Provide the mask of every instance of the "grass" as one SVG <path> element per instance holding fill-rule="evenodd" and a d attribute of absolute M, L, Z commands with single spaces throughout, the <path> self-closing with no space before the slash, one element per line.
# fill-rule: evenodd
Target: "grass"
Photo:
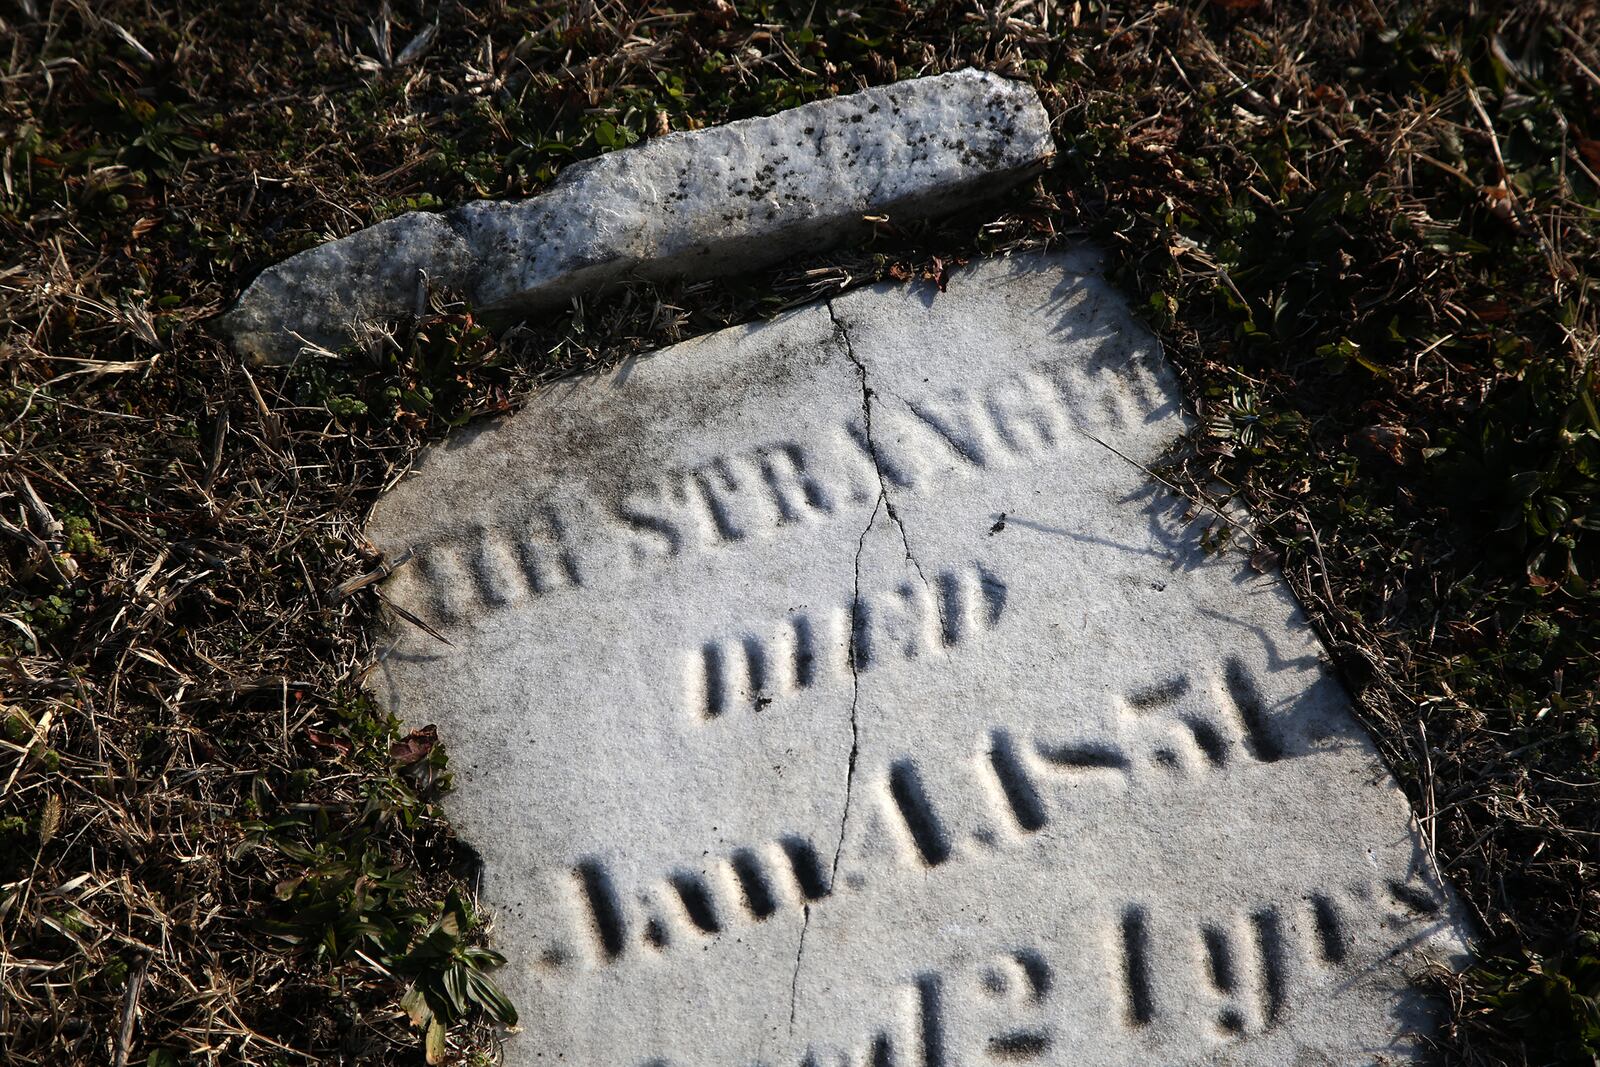
<path fill-rule="evenodd" d="M 1484 937 L 1480 967 L 1434 978 L 1454 1008 L 1437 1057 L 1456 1064 L 1592 1064 L 1600 1052 L 1597 687 L 1600 683 L 1600 433 L 1595 286 L 1600 219 L 1600 18 L 1587 3 L 1014 3 L 726 4 L 257 5 L 20 0 L 0 33 L 0 318 L 0 1041 L 17 1065 L 481 1061 L 492 1052 L 492 958 L 470 904 L 472 857 L 439 813 L 448 738 L 405 735 L 361 694 L 380 608 L 360 524 L 376 493 L 424 444 L 469 418 L 507 411 L 537 382 L 872 279 L 917 277 L 964 257 L 1092 236 L 1164 342 L 1200 415 L 1193 447 L 1164 474 L 1194 488 L 1223 486 L 1257 515 L 1260 565 L 1277 562 L 1294 585 Z M 759 114 L 885 81 L 972 64 L 1034 81 L 1057 123 L 1058 166 L 996 209 L 740 280 L 626 291 L 496 338 L 447 305 L 391 344 L 289 373 L 246 368 L 205 328 L 256 270 L 288 253 L 405 210 L 537 192 L 567 163 L 659 134 Z"/>

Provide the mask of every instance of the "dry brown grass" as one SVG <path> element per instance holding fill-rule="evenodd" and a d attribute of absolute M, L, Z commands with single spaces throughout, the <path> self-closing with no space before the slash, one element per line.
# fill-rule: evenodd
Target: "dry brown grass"
<path fill-rule="evenodd" d="M 1281 559 L 1496 957 L 1481 973 L 1445 978 L 1457 1007 L 1445 1055 L 1465 1064 L 1584 1062 L 1583 1011 L 1593 1011 L 1596 895 L 1597 449 L 1594 286 L 1600 157 L 1600 25 L 1588 5 L 1530 3 L 1499 8 L 1225 2 L 1156 7 L 1032 2 L 668 8 L 614 2 L 483 7 L 89 3 L 24 3 L 7 20 L 0 97 L 0 668 L 0 1041 L 15 1064 L 401 1062 L 419 1056 L 394 968 L 472 867 L 435 807 L 443 753 L 397 732 L 360 694 L 380 608 L 360 524 L 374 496 L 426 441 L 467 417 L 506 411 L 538 381 L 876 278 L 933 274 L 962 256 L 1094 235 L 1163 338 L 1196 403 L 1203 430 L 1166 474 L 1191 488 L 1225 483 L 1255 511 L 1265 562 Z M 1057 121 L 1060 166 L 999 209 L 753 278 L 625 292 L 494 340 L 456 306 L 346 363 L 269 372 L 244 368 L 204 327 L 259 266 L 409 206 L 536 192 L 565 161 L 654 133 L 763 112 L 858 86 L 970 64 L 1034 79 Z M 491 1048 L 482 1023 L 452 1030 L 453 1056 Z"/>

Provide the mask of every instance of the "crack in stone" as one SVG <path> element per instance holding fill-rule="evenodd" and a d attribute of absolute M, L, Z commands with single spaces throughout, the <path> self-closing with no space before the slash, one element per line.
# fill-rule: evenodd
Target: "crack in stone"
<path fill-rule="evenodd" d="M 830 867 L 828 888 L 836 890 L 839 865 L 846 836 L 853 792 L 853 785 L 859 752 L 859 670 L 852 646 L 848 660 L 852 682 L 852 697 L 850 709 L 851 746 L 848 759 L 844 798 L 835 850 Z M 860 608 L 860 571 L 865 542 L 887 500 L 881 493 L 859 538 L 854 563 L 853 589 L 850 633 L 854 634 Z M 791 999 L 789 1031 L 792 1036 L 796 1014 L 798 982 L 811 912 L 810 903 L 803 906 L 803 921 L 797 948 L 795 965 L 791 980 Z"/>
<path fill-rule="evenodd" d="M 879 483 L 880 501 L 899 532 L 906 559 L 916 571 L 924 586 L 929 585 L 920 563 L 914 556 L 905 526 L 894 506 L 883 470 L 877 442 L 873 433 L 873 399 L 875 391 L 868 381 L 868 372 L 864 363 L 855 353 L 846 325 L 836 314 L 831 299 L 824 302 L 835 329 L 835 336 L 842 344 L 849 359 L 856 369 L 861 382 L 864 428 L 867 444 Z"/>
<path fill-rule="evenodd" d="M 854 352 L 847 329 L 835 312 L 831 301 L 823 301 L 835 328 L 835 336 L 842 344 L 847 356 L 856 369 L 861 382 L 863 419 L 867 445 L 879 483 L 879 493 L 867 523 L 859 536 L 854 562 L 850 633 L 854 635 L 860 614 L 861 595 L 860 590 L 861 562 L 866 542 L 881 510 L 886 513 L 899 531 L 905 555 L 926 587 L 927 581 L 920 564 L 914 557 L 904 525 L 893 508 L 872 428 L 872 390 L 868 383 L 866 367 Z M 844 796 L 835 850 L 830 867 L 829 886 L 836 889 L 839 867 L 846 838 L 859 750 L 859 669 L 853 645 L 848 659 L 852 682 L 852 696 L 850 710 L 851 745 L 848 760 Z M 803 918 L 791 980 L 789 1031 L 792 1036 L 797 1012 L 798 984 L 812 909 L 808 902 L 803 908 Z"/>
<path fill-rule="evenodd" d="M 796 1013 L 798 981 L 802 965 L 804 948 L 806 936 L 809 926 L 811 907 L 810 903 L 804 903 L 803 908 L 803 921 L 801 933 L 798 941 L 794 967 L 791 979 L 791 1000 L 788 1029 L 790 1036 L 793 1035 Z"/>
<path fill-rule="evenodd" d="M 839 833 L 830 869 L 830 888 L 835 886 L 848 823 L 855 771 L 859 752 L 859 666 L 852 646 L 848 659 L 852 681 L 852 697 L 850 710 L 851 746 L 848 761 L 844 802 L 841 816 Z M 882 502 L 881 498 L 874 508 L 867 525 L 860 536 L 854 563 L 854 587 L 852 600 L 850 633 L 854 634 L 860 610 L 860 571 L 865 542 L 874 524 Z"/>

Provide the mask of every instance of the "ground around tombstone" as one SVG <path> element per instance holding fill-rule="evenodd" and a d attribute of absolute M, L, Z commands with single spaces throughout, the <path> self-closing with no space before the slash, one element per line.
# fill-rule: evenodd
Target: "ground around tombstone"
<path fill-rule="evenodd" d="M 382 564 L 357 535 L 376 493 L 422 446 L 470 417 L 510 411 L 534 383 L 880 278 L 936 284 L 960 260 L 1086 232 L 1105 246 L 1199 405 L 1199 431 L 1161 475 L 1192 494 L 1247 502 L 1258 523 L 1219 547 L 1285 569 L 1484 937 L 1481 967 L 1440 981 L 1455 1009 L 1439 1054 L 1457 1064 L 1589 1063 L 1597 1053 L 1596 713 L 1599 421 L 1594 368 L 1600 29 L 1579 3 L 1464 14 L 1459 4 L 1298 7 L 1232 0 L 1202 5 L 738 5 L 487 8 L 276 6 L 17 5 L 0 99 L 1 513 L 4 745 L 0 752 L 0 1036 L 17 1064 L 414 1062 L 426 1031 L 442 1059 L 488 1057 L 497 1000 L 471 906 L 471 862 L 433 806 L 449 766 L 432 734 L 401 735 L 360 696 Z M 496 341 L 456 305 L 350 362 L 252 373 L 204 329 L 260 267 L 316 241 L 406 210 L 537 191 L 562 165 L 660 132 L 743 117 L 893 79 L 971 65 L 1033 80 L 1057 121 L 1058 167 L 986 214 L 908 232 L 886 228 L 870 247 L 727 282 L 632 290 Z"/>

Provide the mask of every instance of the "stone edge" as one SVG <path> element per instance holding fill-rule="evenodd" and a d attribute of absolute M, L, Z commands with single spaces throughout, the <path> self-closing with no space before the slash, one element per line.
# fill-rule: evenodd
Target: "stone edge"
<path fill-rule="evenodd" d="M 392 323 L 424 311 L 429 289 L 472 293 L 476 278 L 494 269 L 472 246 L 463 217 L 474 208 L 534 204 L 581 178 L 590 188 L 611 160 L 626 156 L 632 149 L 584 161 L 564 172 L 545 194 L 519 202 L 475 201 L 444 213 L 410 212 L 303 251 L 262 270 L 241 293 L 234 306 L 212 320 L 240 354 L 256 364 L 288 364 L 307 354 L 325 354 L 354 339 L 360 322 Z M 975 203 L 993 199 L 1048 165 L 1055 152 L 1048 116 L 1032 85 L 971 68 L 867 89 L 766 116 L 667 136 L 683 140 L 730 127 L 769 123 L 799 110 L 842 110 L 858 100 L 920 83 L 969 82 L 967 88 L 1016 94 L 1024 99 L 1025 121 L 1038 135 L 1024 162 L 971 168 L 967 173 L 927 189 L 905 212 L 906 217 L 936 217 L 953 209 L 948 200 L 964 197 Z M 515 321 L 514 311 L 531 312 L 560 302 L 580 292 L 605 288 L 633 276 L 662 280 L 679 272 L 689 279 L 772 265 L 797 252 L 825 248 L 829 242 L 795 239 L 781 220 L 766 234 L 735 234 L 725 239 L 730 262 L 726 270 L 692 270 L 673 258 L 575 266 L 530 294 L 523 306 L 498 306 L 501 322 Z M 838 202 L 829 207 L 841 216 L 862 207 Z M 864 214 L 872 214 L 892 205 L 869 199 Z M 769 248 L 753 256 L 748 249 L 767 238 Z M 717 261 L 719 249 L 713 244 L 706 260 Z M 399 249 L 403 254 L 386 263 L 383 258 Z"/>

